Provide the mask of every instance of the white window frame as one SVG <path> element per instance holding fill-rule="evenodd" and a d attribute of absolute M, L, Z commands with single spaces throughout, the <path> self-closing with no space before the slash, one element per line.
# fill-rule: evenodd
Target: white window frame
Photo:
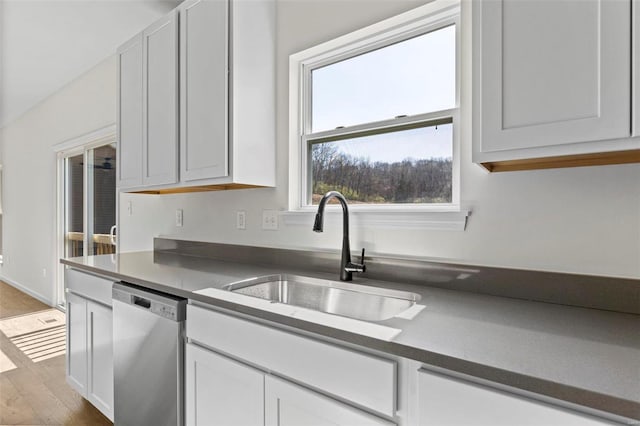
<path fill-rule="evenodd" d="M 454 24 L 456 28 L 456 88 L 454 109 L 396 119 L 375 122 L 362 126 L 352 126 L 348 128 L 315 133 L 312 139 L 317 140 L 319 135 L 334 136 L 338 133 L 357 133 L 373 125 L 377 128 L 392 126 L 409 125 L 427 120 L 436 122 L 444 117 L 450 117 L 453 123 L 452 202 L 444 204 L 421 204 L 351 205 L 350 210 L 373 225 L 388 224 L 417 220 L 419 227 L 429 227 L 429 223 L 446 222 L 445 229 L 460 229 L 454 222 L 465 225 L 468 212 L 461 211 L 460 204 L 460 68 L 461 53 L 460 0 L 437 0 L 426 5 L 290 56 L 289 73 L 290 84 L 289 91 L 289 190 L 288 197 L 289 214 L 285 214 L 285 222 L 296 223 L 295 217 L 302 217 L 301 213 L 316 211 L 317 206 L 307 205 L 307 192 L 309 184 L 307 143 L 311 133 L 310 100 L 311 89 L 310 78 L 311 70 L 327 64 L 333 63 Z M 328 206 L 337 210 L 339 206 Z"/>

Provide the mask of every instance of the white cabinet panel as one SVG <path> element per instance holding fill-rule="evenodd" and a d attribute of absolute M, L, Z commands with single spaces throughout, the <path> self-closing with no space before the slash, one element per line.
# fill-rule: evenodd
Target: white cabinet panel
<path fill-rule="evenodd" d="M 215 353 L 187 343 L 186 350 L 186 375 L 185 379 L 186 417 L 186 424 L 205 426 L 212 425 L 239 426 L 264 425 L 264 373 Z"/>
<path fill-rule="evenodd" d="M 577 2 L 565 1 L 503 0 L 473 2 L 474 78 L 474 162 L 574 154 L 571 144 L 630 137 L 630 47 L 631 37 L 629 1 L 586 0 Z M 615 144 L 603 150 L 617 150 Z"/>
<path fill-rule="evenodd" d="M 633 77 L 632 84 L 633 92 L 632 103 L 633 121 L 632 130 L 633 136 L 640 136 L 640 0 L 632 0 L 632 67 Z"/>
<path fill-rule="evenodd" d="M 89 301 L 87 305 L 87 316 L 89 328 L 87 351 L 88 365 L 88 380 L 87 399 L 110 419 L 113 419 L 114 381 L 113 366 L 113 322 L 112 309 L 103 305 Z"/>
<path fill-rule="evenodd" d="M 177 115 L 178 95 L 178 51 L 177 12 L 173 11 L 165 17 L 148 28 L 143 33 L 143 160 L 143 184 L 147 185 L 158 184 L 169 184 L 177 182 L 178 138 L 178 119 Z"/>
<path fill-rule="evenodd" d="M 421 369 L 418 373 L 418 401 L 419 425 L 458 426 L 467 426 L 471 424 L 478 426 L 541 426 L 590 426 L 615 424 L 607 421 L 534 400 L 507 393 L 499 390 Z"/>
<path fill-rule="evenodd" d="M 180 68 L 181 72 L 180 85 L 180 142 L 181 162 L 180 176 L 183 181 L 228 176 L 228 5 L 227 1 L 191 0 L 184 3 L 180 9 Z"/>
<path fill-rule="evenodd" d="M 88 299 L 96 301 L 104 305 L 111 306 L 112 302 L 112 289 L 113 281 L 109 279 L 86 273 L 74 269 L 66 268 L 64 272 L 65 278 L 65 286 L 70 292 Z"/>
<path fill-rule="evenodd" d="M 82 395 L 86 395 L 87 383 L 87 334 L 88 332 L 86 319 L 87 315 L 87 302 L 85 299 L 68 292 L 66 298 L 66 330 L 67 334 L 66 375 L 67 381 L 76 391 Z"/>
<path fill-rule="evenodd" d="M 194 340 L 246 361 L 313 387 L 392 417 L 396 414 L 397 386 L 397 365 L 395 361 L 352 350 L 325 342 L 259 324 L 193 305 L 187 305 L 187 335 Z"/>
<path fill-rule="evenodd" d="M 66 322 L 67 342 L 66 365 L 66 380 L 79 394 L 88 400 L 106 416 L 113 421 L 113 402 L 114 398 L 113 387 L 114 380 L 113 369 L 113 348 L 112 308 L 106 304 L 98 303 L 82 296 L 101 301 L 106 300 L 106 294 L 111 291 L 112 282 L 100 277 L 67 268 L 65 272 L 66 304 Z M 107 302 L 112 303 L 110 297 Z"/>
<path fill-rule="evenodd" d="M 262 186 L 275 186 L 276 182 L 276 101 L 275 97 L 276 89 L 276 2 L 271 0 L 261 1 L 232 1 L 231 26 L 232 51 L 231 56 L 231 112 L 231 167 L 234 181 Z"/>
<path fill-rule="evenodd" d="M 309 426 L 336 426 L 341 425 L 348 426 L 361 425 L 390 426 L 395 424 L 324 396 L 275 377 L 271 376 L 265 376 L 265 426 L 298 426 L 302 425 Z"/>
<path fill-rule="evenodd" d="M 143 113 L 142 109 L 143 73 L 143 58 L 142 35 L 139 34 L 119 48 L 117 52 L 118 64 L 118 97 L 117 104 L 118 108 L 117 119 L 118 148 L 117 152 L 118 158 L 118 187 L 123 188 L 138 186 L 142 184 L 142 141 Z"/>

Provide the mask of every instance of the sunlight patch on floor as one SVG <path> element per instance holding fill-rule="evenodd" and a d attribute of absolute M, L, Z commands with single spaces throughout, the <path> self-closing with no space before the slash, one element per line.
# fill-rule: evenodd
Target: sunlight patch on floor
<path fill-rule="evenodd" d="M 1 349 L 0 351 L 0 373 L 3 373 L 14 369 L 18 367 L 10 360 L 10 359 Z"/>
<path fill-rule="evenodd" d="M 41 331 L 34 332 L 11 338 L 11 341 L 26 355 L 33 361 L 37 362 L 57 356 L 61 355 L 65 353 L 66 338 L 65 325 L 61 325 L 56 327 Z"/>
<path fill-rule="evenodd" d="M 30 333 L 47 329 L 53 327 L 65 324 L 65 314 L 57 309 L 47 309 L 45 310 L 36 312 L 12 317 L 0 320 L 0 331 L 10 338 L 24 334 Z"/>
<path fill-rule="evenodd" d="M 66 343 L 65 320 L 65 314 L 56 309 L 49 309 L 25 315 L 16 316 L 0 320 L 0 331 L 6 335 L 19 349 L 33 361 L 37 362 L 64 354 Z"/>

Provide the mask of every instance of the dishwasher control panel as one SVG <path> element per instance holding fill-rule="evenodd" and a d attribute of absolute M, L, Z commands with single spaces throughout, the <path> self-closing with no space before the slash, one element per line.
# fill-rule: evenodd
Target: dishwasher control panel
<path fill-rule="evenodd" d="M 184 321 L 186 314 L 186 299 L 179 298 L 166 294 L 158 293 L 119 283 L 114 283 L 112 290 L 113 300 L 122 302 L 142 309 L 161 317 L 174 321 Z"/>
<path fill-rule="evenodd" d="M 154 313 L 160 316 L 173 320 L 177 320 L 177 306 L 170 306 L 157 302 L 152 304 L 150 310 Z"/>

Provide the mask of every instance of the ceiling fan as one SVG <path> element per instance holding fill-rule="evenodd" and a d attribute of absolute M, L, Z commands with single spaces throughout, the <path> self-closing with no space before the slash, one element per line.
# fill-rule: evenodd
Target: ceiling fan
<path fill-rule="evenodd" d="M 104 161 L 100 164 L 95 164 L 92 166 L 96 169 L 109 170 L 114 170 L 114 168 L 111 162 L 112 158 L 110 157 L 104 157 L 103 159 Z M 83 164 L 85 163 L 80 163 L 81 166 L 85 165 Z"/>

